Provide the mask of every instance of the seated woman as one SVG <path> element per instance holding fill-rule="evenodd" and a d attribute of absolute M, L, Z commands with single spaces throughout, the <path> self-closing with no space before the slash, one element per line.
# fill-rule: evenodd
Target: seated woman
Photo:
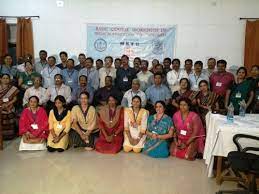
<path fill-rule="evenodd" d="M 251 81 L 247 80 L 246 81 L 247 71 L 245 67 L 240 67 L 237 71 L 237 75 L 235 83 L 233 84 L 231 88 L 227 90 L 225 100 L 225 108 L 228 109 L 228 105 L 231 103 L 233 104 L 234 108 L 234 113 L 235 115 L 239 114 L 239 110 L 240 106 L 239 103 L 243 100 L 244 100 L 246 104 L 246 108 L 249 107 L 252 102 L 254 98 L 254 92 L 253 87 L 251 83 Z"/>
<path fill-rule="evenodd" d="M 9 74 L 2 74 L 0 84 L 0 106 L 2 107 L 1 111 L 2 117 L 2 123 L 1 121 L 3 138 L 6 140 L 8 140 L 12 139 L 17 136 L 16 125 L 16 117 L 14 105 L 17 99 L 17 95 L 19 91 L 16 87 L 11 85 L 11 79 Z"/>
<path fill-rule="evenodd" d="M 96 151 L 103 153 L 111 154 L 115 154 L 119 152 L 121 149 L 123 141 L 124 118 L 124 112 L 123 107 L 119 106 L 118 105 L 118 101 L 115 96 L 110 95 L 107 101 L 107 105 L 103 106 L 101 106 L 99 111 L 98 112 L 98 124 L 100 132 L 100 136 L 95 145 Z"/>
<path fill-rule="evenodd" d="M 198 94 L 198 92 L 190 90 L 190 83 L 188 79 L 186 78 L 182 78 L 180 81 L 180 87 L 179 91 L 175 91 L 172 96 L 172 104 L 174 108 L 173 114 L 174 113 L 179 110 L 179 102 L 180 98 L 185 97 L 190 99 L 192 103 L 191 109 L 194 110 L 196 109 L 194 108 L 197 102 L 196 101 L 196 97 Z"/>
<path fill-rule="evenodd" d="M 205 118 L 206 115 L 210 110 L 215 113 L 220 112 L 219 108 L 218 99 L 218 95 L 215 93 L 210 91 L 208 81 L 204 80 L 202 80 L 199 82 L 199 86 L 200 92 L 197 97 L 198 111 L 199 114 L 202 120 L 204 126 L 204 128 L 206 123 Z"/>
<path fill-rule="evenodd" d="M 21 89 L 25 91 L 28 88 L 32 86 L 33 86 L 33 78 L 35 77 L 39 77 L 40 75 L 40 74 L 34 71 L 33 70 L 33 66 L 31 62 L 30 61 L 26 61 L 25 64 L 25 72 L 20 73 L 18 81 L 18 85 Z"/>
<path fill-rule="evenodd" d="M 129 152 L 133 150 L 136 153 L 142 152 L 141 151 L 144 146 L 146 135 L 145 136 L 147 125 L 148 111 L 143 108 L 141 108 L 141 98 L 138 96 L 134 96 L 132 99 L 132 107 L 130 108 L 125 108 L 124 111 L 124 139 L 123 148 L 125 152 Z"/>
<path fill-rule="evenodd" d="M 98 131 L 96 125 L 96 111 L 94 107 L 90 105 L 89 104 L 89 93 L 85 91 L 80 93 L 80 104 L 73 107 L 71 112 L 72 116 L 72 129 L 69 134 L 70 142 L 70 146 L 77 147 L 84 147 L 86 151 L 87 150 L 89 151 L 94 149 L 94 142 Z"/>
<path fill-rule="evenodd" d="M 172 156 L 189 160 L 194 160 L 197 153 L 202 154 L 204 149 L 205 134 L 201 119 L 200 118 L 195 112 L 190 111 L 191 102 L 190 99 L 186 98 L 181 98 L 179 102 L 180 102 L 180 110 L 175 113 L 173 117 L 173 121 L 175 126 L 176 132 L 176 138 L 175 136 L 174 141 L 171 145 L 170 151 Z"/>
<path fill-rule="evenodd" d="M 19 149 L 20 151 L 25 150 L 45 150 L 46 148 L 46 140 L 48 136 L 49 132 L 48 125 L 48 117 L 45 110 L 41 107 L 39 107 L 39 98 L 36 96 L 31 96 L 29 99 L 28 108 L 25 108 L 22 113 L 19 122 L 19 135 L 22 136 L 22 137 Z"/>
<path fill-rule="evenodd" d="M 67 149 L 68 145 L 68 133 L 71 127 L 71 117 L 70 112 L 69 110 L 65 108 L 66 102 L 65 98 L 63 96 L 59 95 L 55 97 L 54 101 L 55 107 L 50 111 L 49 116 L 49 127 L 50 133 L 48 137 L 47 146 L 48 151 L 51 152 L 56 152 L 54 151 L 62 152 Z"/>
<path fill-rule="evenodd" d="M 156 114 L 149 116 L 148 121 L 148 125 L 146 133 L 147 134 L 147 138 L 143 149 L 143 153 L 155 158 L 165 158 L 169 156 L 169 150 L 168 139 L 172 138 L 174 129 L 173 127 L 173 123 L 171 118 L 165 114 L 165 105 L 164 101 L 156 101 L 155 106 Z"/>

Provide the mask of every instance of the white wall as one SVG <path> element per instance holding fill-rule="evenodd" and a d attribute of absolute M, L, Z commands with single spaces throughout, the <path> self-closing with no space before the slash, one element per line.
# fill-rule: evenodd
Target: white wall
<path fill-rule="evenodd" d="M 227 60 L 230 65 L 243 65 L 243 59 L 245 28 L 245 21 L 240 21 L 239 17 L 259 17 L 259 0 L 141 0 L 64 0 L 64 7 L 59 9 L 56 5 L 56 0 L 0 0 L 0 15 L 39 15 L 41 19 L 33 19 L 35 55 L 42 49 L 48 50 L 49 55 L 60 53 L 59 51 L 64 50 L 68 52 L 70 56 L 78 54 L 87 50 L 86 45 L 86 23 L 107 23 L 130 24 L 178 24 L 177 32 L 175 56 L 183 60 L 187 58 L 204 61 L 209 57 L 214 56 L 218 59 L 223 58 Z"/>

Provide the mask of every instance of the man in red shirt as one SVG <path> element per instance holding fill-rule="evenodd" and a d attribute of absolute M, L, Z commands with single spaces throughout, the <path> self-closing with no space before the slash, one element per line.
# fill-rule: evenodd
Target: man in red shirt
<path fill-rule="evenodd" d="M 218 60 L 217 63 L 217 72 L 212 73 L 212 74 L 210 77 L 210 84 L 211 90 L 220 96 L 219 100 L 220 108 L 223 108 L 224 106 L 224 100 L 226 92 L 232 85 L 234 82 L 234 75 L 231 73 L 226 71 L 227 62 L 224 60 Z"/>

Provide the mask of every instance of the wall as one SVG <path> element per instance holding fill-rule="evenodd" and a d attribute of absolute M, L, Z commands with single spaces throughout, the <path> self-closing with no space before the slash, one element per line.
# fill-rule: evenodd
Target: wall
<path fill-rule="evenodd" d="M 218 59 L 223 58 L 227 60 L 230 65 L 243 65 L 243 59 L 245 28 L 245 21 L 240 21 L 239 17 L 259 17 L 259 0 L 152 0 L 64 0 L 64 8 L 57 8 L 55 0 L 0 0 L 0 15 L 39 15 L 41 19 L 33 19 L 35 50 L 36 56 L 39 50 L 44 49 L 48 51 L 49 55 L 57 54 L 62 50 L 67 51 L 71 57 L 87 50 L 86 45 L 86 23 L 108 23 L 131 24 L 178 24 L 175 55 L 182 60 L 188 58 L 205 61 L 209 57 L 214 56 Z M 12 19 L 8 22 L 14 22 Z"/>

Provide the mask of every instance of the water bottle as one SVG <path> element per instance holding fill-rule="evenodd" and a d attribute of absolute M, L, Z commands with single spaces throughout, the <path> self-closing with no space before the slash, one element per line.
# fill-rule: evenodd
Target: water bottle
<path fill-rule="evenodd" d="M 232 103 L 230 103 L 229 107 L 228 105 L 227 119 L 228 124 L 229 123 L 233 123 L 234 121 L 234 107 Z"/>
<path fill-rule="evenodd" d="M 244 100 L 243 100 L 238 104 L 240 105 L 239 112 L 239 116 L 244 117 L 245 117 L 246 109 L 246 104 Z"/>

